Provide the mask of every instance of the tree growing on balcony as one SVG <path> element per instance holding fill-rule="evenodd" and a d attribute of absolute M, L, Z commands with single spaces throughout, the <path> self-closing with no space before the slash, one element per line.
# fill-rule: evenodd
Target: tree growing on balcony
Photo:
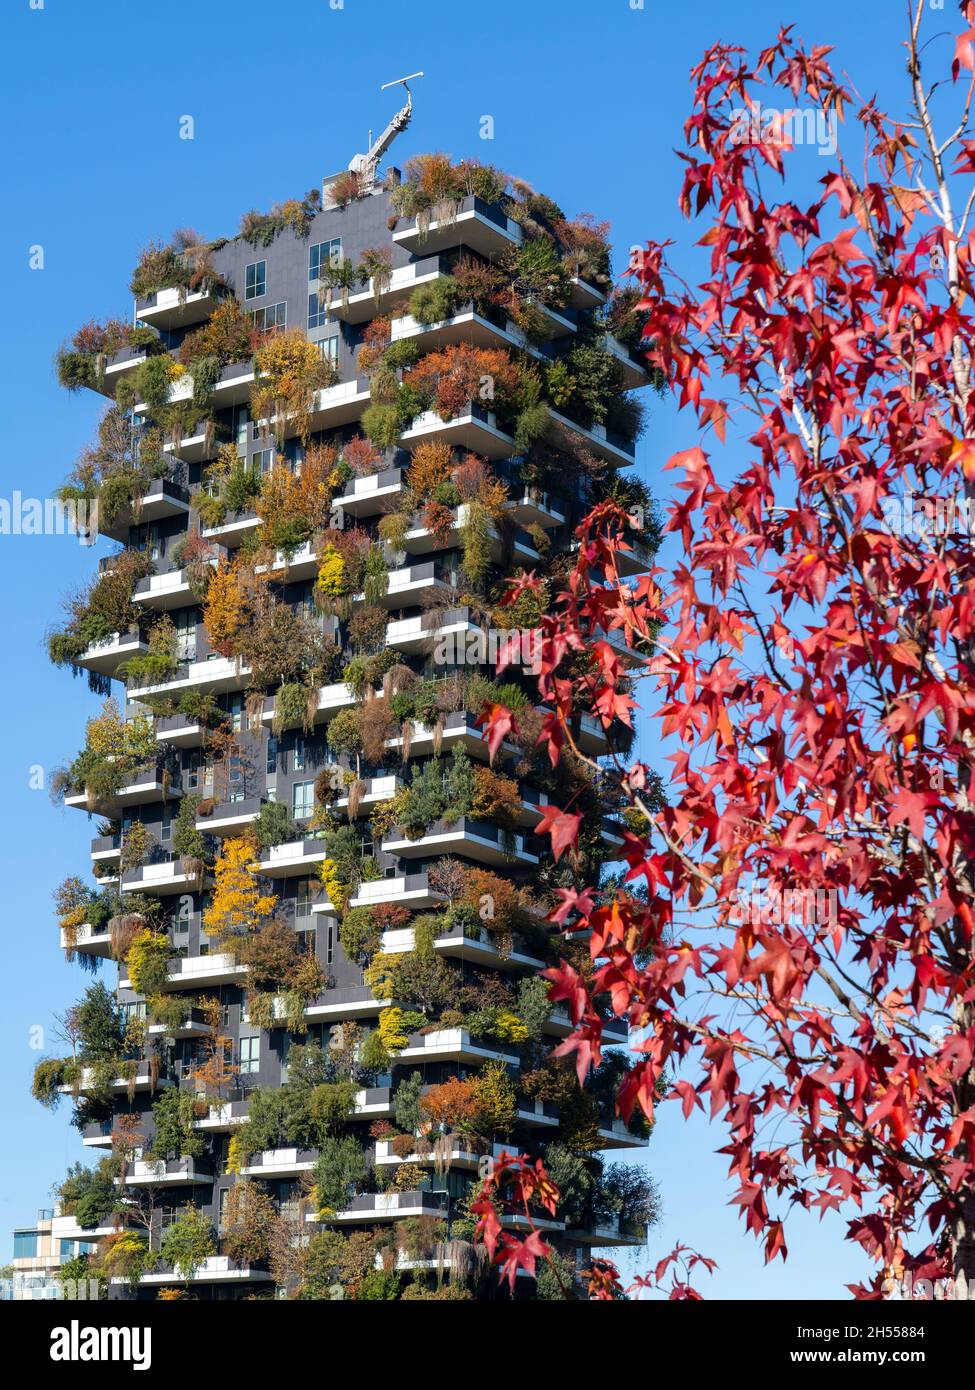
<path fill-rule="evenodd" d="M 252 840 L 236 837 L 226 839 L 214 868 L 215 884 L 211 902 L 203 915 L 203 923 L 206 934 L 231 947 L 234 940 L 256 930 L 273 916 L 277 903 L 277 895 L 264 893 L 255 876 L 257 867 Z"/>

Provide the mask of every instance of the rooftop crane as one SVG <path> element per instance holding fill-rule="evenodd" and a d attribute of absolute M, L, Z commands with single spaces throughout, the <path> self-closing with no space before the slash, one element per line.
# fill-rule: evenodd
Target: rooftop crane
<path fill-rule="evenodd" d="M 365 154 L 356 154 L 348 165 L 348 170 L 359 175 L 361 192 L 369 193 L 375 186 L 379 162 L 397 135 L 408 127 L 412 113 L 412 93 L 408 83 L 423 76 L 423 72 L 417 72 L 381 86 L 380 91 L 402 84 L 407 91 L 407 102 L 392 118 L 376 140 L 372 142 L 370 133 L 370 146 Z"/>

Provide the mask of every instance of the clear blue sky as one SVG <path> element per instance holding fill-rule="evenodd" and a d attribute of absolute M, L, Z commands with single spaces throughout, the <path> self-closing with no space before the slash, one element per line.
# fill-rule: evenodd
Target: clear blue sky
<path fill-rule="evenodd" d="M 901 4 L 886 0 L 749 0 L 747 6 L 712 0 L 683 5 L 654 0 L 635 10 L 628 0 L 492 0 L 491 5 L 463 5 L 451 0 L 348 0 L 337 10 L 326 0 L 193 0 L 47 0 L 39 11 L 26 0 L 4 0 L 0 44 L 4 55 L 4 211 L 0 239 L 8 303 L 0 383 L 6 427 L 0 495 L 48 496 L 68 470 L 100 414 L 95 397 L 64 394 L 55 382 L 51 359 L 60 341 L 88 318 L 131 313 L 126 281 L 141 245 L 189 224 L 207 237 L 234 234 L 242 210 L 301 194 L 347 162 L 395 110 L 396 95 L 377 91 L 381 83 L 422 68 L 413 126 L 395 147 L 396 160 L 434 148 L 495 163 L 551 195 L 570 212 L 590 211 L 611 221 L 617 247 L 670 237 L 682 242 L 674 260 L 686 266 L 690 236 L 676 209 L 681 167 L 673 154 L 689 104 L 688 70 L 707 44 L 720 38 L 756 49 L 772 41 L 781 22 L 795 21 L 808 42 L 829 42 L 861 91 L 895 101 L 902 89 Z M 41 642 L 60 602 L 105 549 L 84 550 L 68 538 L 0 537 L 6 616 L 2 646 L 16 675 L 3 681 L 2 796 L 6 940 L 0 991 L 4 1043 L 0 1103 L 4 1134 L 0 1175 L 0 1260 L 10 1257 L 10 1228 L 30 1220 L 70 1161 L 83 1155 L 66 1108 L 51 1116 L 30 1099 L 31 1030 L 75 1000 L 88 979 L 60 958 L 50 892 L 67 873 L 85 872 L 92 825 L 82 813 L 57 810 L 27 783 L 33 764 L 50 770 L 78 749 L 93 701 L 84 684 L 48 666 Z M 645 1159 L 660 1179 L 665 1216 L 652 1238 L 649 1264 L 680 1239 L 719 1260 L 720 1270 L 703 1288 L 714 1297 L 836 1297 L 865 1270 L 836 1224 L 797 1214 L 787 1222 L 791 1259 L 768 1270 L 729 1206 L 724 1162 L 712 1152 L 724 1138 L 701 1121 L 685 1127 L 676 1109 L 667 1106 Z M 668 456 L 692 441 L 691 421 L 658 404 L 641 450 L 640 471 L 666 500 L 671 476 L 660 472 Z M 28 270 L 29 247 L 44 246 L 45 270 Z M 178 139 L 179 120 L 189 114 L 195 121 L 195 140 Z M 494 117 L 494 142 L 479 138 L 484 115 Z"/>

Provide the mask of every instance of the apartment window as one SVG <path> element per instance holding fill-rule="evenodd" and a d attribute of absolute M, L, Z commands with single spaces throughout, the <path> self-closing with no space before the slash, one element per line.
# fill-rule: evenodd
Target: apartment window
<path fill-rule="evenodd" d="M 309 247 L 309 281 L 320 279 L 323 271 L 329 267 L 337 268 L 342 262 L 342 246 L 340 238 L 315 244 Z"/>
<path fill-rule="evenodd" d="M 230 756 L 228 764 L 226 793 L 228 802 L 238 802 L 245 799 L 245 781 L 243 760 L 241 756 L 235 753 Z"/>
<path fill-rule="evenodd" d="M 163 809 L 159 836 L 161 844 L 169 844 L 172 839 L 172 811 L 168 805 Z"/>
<path fill-rule="evenodd" d="M 235 408 L 235 441 L 239 455 L 245 455 L 248 439 L 248 426 L 250 422 L 249 410 L 247 406 L 240 406 Z"/>
<path fill-rule="evenodd" d="M 230 1188 L 224 1188 L 219 1191 L 218 1223 L 221 1229 L 227 1225 L 227 1214 L 230 1192 Z"/>
<path fill-rule="evenodd" d="M 196 615 L 194 609 L 184 609 L 174 614 L 174 623 L 176 630 L 176 656 L 179 661 L 192 661 L 196 659 Z"/>
<path fill-rule="evenodd" d="M 248 312 L 248 316 L 260 333 L 268 334 L 283 330 L 287 323 L 287 305 L 286 300 Z"/>
<path fill-rule="evenodd" d="M 262 296 L 266 293 L 266 260 L 261 260 L 247 265 L 245 271 L 245 299 L 248 300 Z"/>
<path fill-rule="evenodd" d="M 201 753 L 197 750 L 192 750 L 185 755 L 184 768 L 187 788 L 191 790 L 199 787 L 201 783 Z"/>
<path fill-rule="evenodd" d="M 182 940 L 188 937 L 191 914 L 191 907 L 190 900 L 184 896 L 177 907 L 169 915 L 169 926 L 170 936 L 176 945 L 180 944 Z"/>
<path fill-rule="evenodd" d="M 325 963 L 329 968 L 333 964 L 334 956 L 335 923 L 332 918 L 327 918 L 325 922 Z"/>
<path fill-rule="evenodd" d="M 336 334 L 320 341 L 318 345 L 323 361 L 334 369 L 338 369 L 339 349 L 339 338 Z"/>
<path fill-rule="evenodd" d="M 37 1254 L 38 1237 L 36 1232 L 14 1232 L 13 1258 L 34 1258 Z"/>
<path fill-rule="evenodd" d="M 253 453 L 251 460 L 251 466 L 254 472 L 263 477 L 271 473 L 274 467 L 275 459 L 275 451 L 271 448 L 264 448 Z"/>
<path fill-rule="evenodd" d="M 295 935 L 296 939 L 296 945 L 299 952 L 314 957 L 316 952 L 316 927 L 313 925 L 308 928 L 297 930 Z"/>
<path fill-rule="evenodd" d="M 329 309 L 324 300 L 316 290 L 308 294 L 307 328 L 311 330 L 325 327 L 330 321 Z"/>
<path fill-rule="evenodd" d="M 240 1038 L 240 1070 L 242 1074 L 254 1074 L 259 1071 L 260 1059 L 260 1036 Z"/>
<path fill-rule="evenodd" d="M 227 711 L 231 718 L 231 724 L 234 732 L 239 732 L 247 727 L 243 694 L 237 693 L 228 696 Z"/>
<path fill-rule="evenodd" d="M 146 1016 L 146 1005 L 145 1001 L 130 1003 L 126 1003 L 122 1005 L 122 1009 L 126 1024 L 138 1019 L 144 1019 Z"/>
<path fill-rule="evenodd" d="M 293 772 L 302 772 L 306 770 L 306 765 L 307 757 L 305 740 L 299 737 L 295 739 L 293 754 Z"/>
<path fill-rule="evenodd" d="M 154 561 L 160 560 L 162 552 L 160 539 L 156 528 L 146 524 L 132 528 L 130 534 L 132 548 L 146 554 Z"/>
<path fill-rule="evenodd" d="M 292 814 L 295 820 L 311 818 L 314 807 L 314 782 L 309 781 L 294 784 L 292 792 Z"/>
<path fill-rule="evenodd" d="M 296 895 L 294 915 L 296 923 L 307 921 L 311 916 L 313 896 L 313 881 L 310 877 L 298 880 Z"/>
<path fill-rule="evenodd" d="M 279 744 L 275 736 L 269 737 L 266 749 L 266 774 L 270 776 L 277 773 Z"/>

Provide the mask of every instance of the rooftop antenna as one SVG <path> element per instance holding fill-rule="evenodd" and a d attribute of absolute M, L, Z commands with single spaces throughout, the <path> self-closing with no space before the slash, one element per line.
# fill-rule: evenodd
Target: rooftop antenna
<path fill-rule="evenodd" d="M 361 193 L 371 192 L 375 186 L 379 161 L 397 135 L 408 127 L 412 113 L 412 93 L 408 83 L 423 76 L 424 72 L 417 72 L 382 85 L 380 91 L 402 85 L 407 91 L 407 102 L 393 117 L 376 140 L 372 142 L 372 131 L 369 132 L 369 148 L 366 154 L 356 154 L 347 166 L 349 170 L 359 175 Z"/>

